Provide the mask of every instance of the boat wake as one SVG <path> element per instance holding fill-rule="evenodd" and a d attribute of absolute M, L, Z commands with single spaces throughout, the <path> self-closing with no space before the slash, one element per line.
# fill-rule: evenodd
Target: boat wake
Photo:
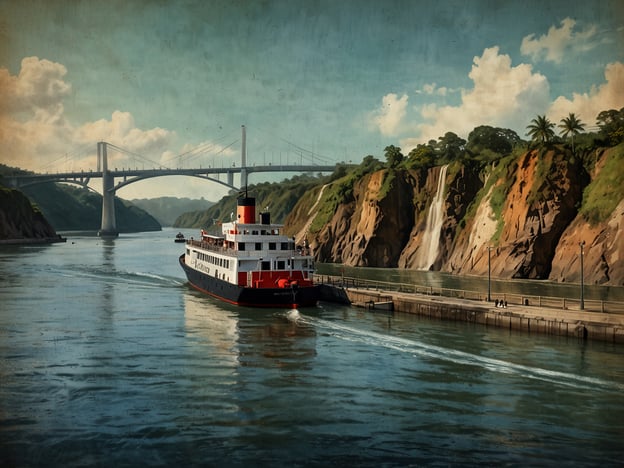
<path fill-rule="evenodd" d="M 161 288 L 164 287 L 177 287 L 186 284 L 181 279 L 172 277 L 145 272 L 137 271 L 130 271 L 103 269 L 85 268 L 77 267 L 77 268 L 62 272 L 62 276 L 69 277 L 92 278 L 96 280 L 105 280 L 109 282 L 122 282 L 126 284 L 133 284 L 141 286 Z"/>
<path fill-rule="evenodd" d="M 343 340 L 367 344 L 373 346 L 379 346 L 433 360 L 440 360 L 462 365 L 479 367 L 491 372 L 516 375 L 526 378 L 540 380 L 560 385 L 589 390 L 618 391 L 624 391 L 624 385 L 602 379 L 524 365 L 479 355 L 409 339 L 359 329 L 327 320 L 305 316 L 301 316 L 298 321 L 323 329 L 330 335 Z"/>
<path fill-rule="evenodd" d="M 290 321 L 296 323 L 302 320 L 302 316 L 301 315 L 297 309 L 292 309 L 287 312 L 286 313 L 286 318 Z"/>

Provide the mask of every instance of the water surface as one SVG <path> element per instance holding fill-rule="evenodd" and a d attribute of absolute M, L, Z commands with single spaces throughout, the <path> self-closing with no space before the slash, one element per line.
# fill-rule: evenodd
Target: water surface
<path fill-rule="evenodd" d="M 364 310 L 329 304 L 296 312 L 278 309 L 261 311 L 224 305 L 190 290 L 176 261 L 184 246 L 173 243 L 174 230 L 124 236 L 111 242 L 92 237 L 71 237 L 66 244 L 1 248 L 0 258 L 0 464 L 4 466 L 180 465 L 233 466 L 263 465 L 288 466 L 525 465 L 618 466 L 624 458 L 624 350 L 619 346 L 546 336 L 536 336 L 459 323 L 438 322 L 407 315 L 373 314 Z"/>

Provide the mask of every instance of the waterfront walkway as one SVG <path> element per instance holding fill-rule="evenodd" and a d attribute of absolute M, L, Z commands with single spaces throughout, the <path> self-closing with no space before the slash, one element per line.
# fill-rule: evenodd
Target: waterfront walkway
<path fill-rule="evenodd" d="M 447 290 L 447 294 L 432 288 L 425 288 L 425 292 L 405 291 L 406 285 L 393 284 L 389 289 L 381 289 L 379 284 L 334 277 L 325 277 L 321 282 L 332 287 L 342 290 L 350 302 L 354 305 L 377 311 L 391 311 L 411 313 L 436 319 L 462 321 L 535 333 L 543 333 L 562 336 L 569 336 L 624 344 L 624 304 L 616 302 L 592 301 L 590 308 L 581 309 L 578 301 L 553 298 L 530 299 L 526 296 L 506 297 L 507 307 L 496 307 L 494 300 L 488 302 L 482 294 L 465 291 Z M 554 307 L 547 304 L 560 304 Z"/>

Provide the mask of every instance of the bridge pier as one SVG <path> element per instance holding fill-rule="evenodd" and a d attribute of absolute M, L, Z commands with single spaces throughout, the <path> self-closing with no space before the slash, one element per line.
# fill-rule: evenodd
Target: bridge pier
<path fill-rule="evenodd" d="M 98 142 L 97 146 L 98 154 L 98 168 L 101 162 L 103 187 L 102 198 L 102 215 L 101 228 L 98 232 L 98 236 L 105 238 L 117 238 L 119 233 L 116 228 L 114 178 L 108 170 L 107 163 L 107 142 Z"/>

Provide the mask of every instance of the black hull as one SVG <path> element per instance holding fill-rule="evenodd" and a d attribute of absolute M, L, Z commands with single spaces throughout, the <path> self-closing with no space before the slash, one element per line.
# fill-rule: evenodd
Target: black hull
<path fill-rule="evenodd" d="M 292 288 L 251 288 L 238 286 L 203 273 L 187 266 L 185 262 L 185 254 L 179 256 L 179 262 L 184 271 L 191 286 L 200 291 L 223 301 L 233 304 L 252 307 L 280 308 L 285 307 L 290 308 L 307 307 L 317 305 L 320 291 L 318 286 Z"/>

